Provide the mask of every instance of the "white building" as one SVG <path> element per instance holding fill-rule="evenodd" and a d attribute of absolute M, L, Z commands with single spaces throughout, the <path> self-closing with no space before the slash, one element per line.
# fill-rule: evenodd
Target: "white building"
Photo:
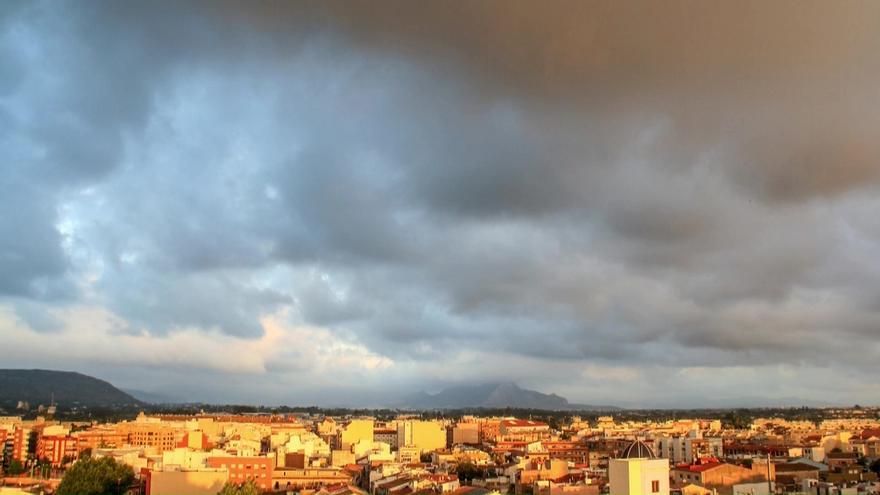
<path fill-rule="evenodd" d="M 640 441 L 635 441 L 624 450 L 619 458 L 610 460 L 608 469 L 609 477 L 610 495 L 669 495 L 669 461 L 665 459 L 657 459 L 652 449 Z"/>

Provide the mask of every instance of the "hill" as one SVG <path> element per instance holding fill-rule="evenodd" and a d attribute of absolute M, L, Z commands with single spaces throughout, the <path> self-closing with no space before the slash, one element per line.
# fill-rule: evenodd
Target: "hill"
<path fill-rule="evenodd" d="M 614 410 L 619 408 L 612 406 L 577 404 L 570 403 L 567 399 L 555 394 L 547 394 L 532 390 L 521 388 L 513 383 L 489 383 L 487 384 L 451 387 L 434 394 L 423 392 L 405 399 L 397 406 L 412 409 L 456 409 L 479 408 L 512 408 L 550 410 Z"/>
<path fill-rule="evenodd" d="M 55 403 L 62 407 L 82 406 L 87 407 L 108 407 L 124 405 L 139 405 L 141 402 L 105 381 L 79 373 L 62 371 L 0 369 L 0 405 L 7 409 L 14 409 L 19 401 L 26 401 L 33 407 L 40 405 L 49 405 L 54 398 Z"/>

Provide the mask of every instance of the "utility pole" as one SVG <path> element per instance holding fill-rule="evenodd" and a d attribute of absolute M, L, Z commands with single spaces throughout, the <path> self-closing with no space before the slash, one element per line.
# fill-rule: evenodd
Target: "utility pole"
<path fill-rule="evenodd" d="M 768 449 L 767 456 L 767 474 L 768 490 L 768 494 L 773 495 L 770 466 L 770 452 Z"/>

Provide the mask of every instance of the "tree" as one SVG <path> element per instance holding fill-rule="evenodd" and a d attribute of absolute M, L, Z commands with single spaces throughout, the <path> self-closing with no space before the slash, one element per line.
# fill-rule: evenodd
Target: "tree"
<path fill-rule="evenodd" d="M 22 462 L 14 458 L 10 463 L 6 471 L 8 475 L 16 476 L 22 474 L 26 472 L 26 470 Z"/>
<path fill-rule="evenodd" d="M 30 431 L 28 438 L 28 448 L 27 446 L 28 459 L 33 460 L 36 455 L 36 451 L 38 440 L 38 433 L 35 431 Z"/>
<path fill-rule="evenodd" d="M 66 472 L 56 493 L 58 495 L 119 495 L 126 492 L 133 482 L 135 477 L 132 468 L 122 463 L 118 463 L 112 458 L 107 457 L 99 459 L 83 459 L 78 461 Z"/>
<path fill-rule="evenodd" d="M 225 483 L 223 487 L 217 495 L 260 495 L 261 491 L 253 480 L 248 480 L 247 482 L 240 484 L 229 482 Z"/>
<path fill-rule="evenodd" d="M 485 477 L 484 471 L 472 463 L 468 462 L 461 462 L 456 466 L 455 471 L 458 476 L 459 480 L 468 484 L 475 478 L 481 479 Z"/>
<path fill-rule="evenodd" d="M 868 469 L 871 471 L 880 475 L 880 459 L 876 459 L 869 465 Z"/>

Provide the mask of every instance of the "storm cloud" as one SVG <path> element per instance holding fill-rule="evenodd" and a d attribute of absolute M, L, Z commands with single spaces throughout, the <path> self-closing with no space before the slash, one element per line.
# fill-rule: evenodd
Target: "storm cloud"
<path fill-rule="evenodd" d="M 745 386 L 758 395 L 861 402 L 880 391 L 872 378 L 880 352 L 880 195 L 880 5 L 872 2 L 565 2 L 267 2 L 255 3 L 12 2 L 0 8 L 0 334 L 16 365 L 89 370 L 133 388 L 164 387 L 199 400 L 342 404 L 340 397 L 373 397 L 455 383 L 511 380 L 578 401 L 647 404 L 694 401 L 706 390 L 734 399 Z M 242 374 L 269 378 L 266 386 L 219 387 Z M 364 386 L 352 396 L 351 379 Z"/>

